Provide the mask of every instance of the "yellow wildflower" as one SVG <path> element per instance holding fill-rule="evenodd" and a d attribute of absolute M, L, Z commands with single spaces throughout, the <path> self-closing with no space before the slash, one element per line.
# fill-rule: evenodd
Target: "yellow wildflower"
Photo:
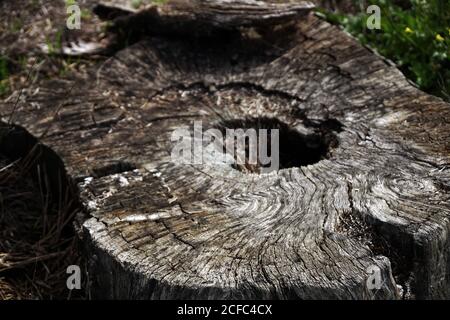
<path fill-rule="evenodd" d="M 414 32 L 411 28 L 407 27 L 406 27 L 404 31 L 405 33 L 409 33 L 409 34 Z"/>
<path fill-rule="evenodd" d="M 436 40 L 441 42 L 444 41 L 444 38 L 439 34 L 436 35 Z"/>

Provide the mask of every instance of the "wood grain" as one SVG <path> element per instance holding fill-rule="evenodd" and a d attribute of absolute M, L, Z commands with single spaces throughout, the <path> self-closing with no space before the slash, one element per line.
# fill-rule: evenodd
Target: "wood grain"
<path fill-rule="evenodd" d="M 151 36 L 121 51 L 83 77 L 52 81 L 42 88 L 26 90 L 14 116 L 14 122 L 24 127 L 60 156 L 70 177 L 77 183 L 87 216 L 82 226 L 83 238 L 90 256 L 93 296 L 98 298 L 179 299 L 219 298 L 282 299 L 425 299 L 450 297 L 450 220 L 450 106 L 438 98 L 423 93 L 410 84 L 392 64 L 360 45 L 348 35 L 311 14 L 299 20 L 295 25 L 259 36 L 245 34 L 227 39 L 209 38 Z M 200 119 L 205 125 L 216 127 L 223 121 L 263 118 L 274 118 L 300 133 L 325 131 L 337 139 L 317 163 L 284 169 L 268 174 L 245 173 L 226 164 L 181 165 L 170 161 L 171 134 L 174 129 Z M 372 291 L 366 286 L 369 266 L 379 266 L 383 281 L 381 289 Z M 1 116 L 9 117 L 15 96 L 0 105 Z"/>

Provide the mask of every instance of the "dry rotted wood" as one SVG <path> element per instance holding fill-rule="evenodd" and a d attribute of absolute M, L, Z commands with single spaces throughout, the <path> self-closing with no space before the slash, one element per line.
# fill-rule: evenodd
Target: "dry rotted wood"
<path fill-rule="evenodd" d="M 241 27 L 266 28 L 282 23 L 289 23 L 310 12 L 315 7 L 311 2 L 303 1 L 296 3 L 274 3 L 252 0 L 215 1 L 203 0 L 188 1 L 184 0 L 170 0 L 164 5 L 149 4 L 137 8 L 133 6 L 133 1 L 125 0 L 115 0 L 111 1 L 100 1 L 94 11 L 100 16 L 106 18 L 115 18 L 111 30 L 121 33 L 125 33 L 129 37 L 131 33 L 160 34 L 180 36 L 184 35 L 195 36 L 212 36 L 224 31 L 231 31 Z"/>
<path fill-rule="evenodd" d="M 450 200 L 450 106 L 438 98 L 423 93 L 410 84 L 398 70 L 339 30 L 311 14 L 289 29 L 276 30 L 261 37 L 233 37 L 226 44 L 220 39 L 169 38 L 153 36 L 121 51 L 84 77 L 49 82 L 45 87 L 27 90 L 21 99 L 13 119 L 57 153 L 63 161 L 69 176 L 77 182 L 87 216 L 82 226 L 83 240 L 89 248 L 93 297 L 155 299 L 192 298 L 343 298 L 450 298 Z M 249 119 L 270 119 L 275 126 L 285 125 L 303 136 L 282 148 L 296 161 L 317 152 L 301 139 L 310 134 L 329 143 L 313 164 L 309 161 L 268 174 L 245 173 L 225 164 L 182 165 L 170 161 L 171 134 L 175 128 L 201 120 L 205 126 L 216 127 L 233 121 L 245 125 Z M 380 290 L 371 290 L 366 286 L 369 266 L 379 266 L 383 282 Z M 14 96 L 1 105 L 2 116 L 8 118 L 14 106 Z"/>
<path fill-rule="evenodd" d="M 306 1 L 300 1 L 296 3 L 273 3 L 255 0 L 212 1 L 208 0 L 195 0 L 191 1 L 179 0 L 170 0 L 164 5 L 146 4 L 145 1 L 138 7 L 133 6 L 133 1 L 125 0 L 112 0 L 108 1 L 100 1 L 96 10 L 102 13 L 118 11 L 122 11 L 121 15 L 149 13 L 149 19 L 156 19 L 165 24 L 171 23 L 181 25 L 185 22 L 203 24 L 208 30 L 213 27 L 224 28 L 233 28 L 237 27 L 274 24 L 294 19 L 301 15 L 309 12 L 314 7 L 313 3 Z"/>

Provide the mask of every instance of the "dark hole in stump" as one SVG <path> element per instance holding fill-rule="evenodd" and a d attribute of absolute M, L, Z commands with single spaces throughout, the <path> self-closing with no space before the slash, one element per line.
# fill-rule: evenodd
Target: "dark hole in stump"
<path fill-rule="evenodd" d="M 319 122 L 315 122 L 307 121 L 304 125 L 310 133 L 303 133 L 276 118 L 261 117 L 259 118 L 252 118 L 225 120 L 221 122 L 218 126 L 224 136 L 226 135 L 226 129 L 242 129 L 245 131 L 248 129 L 255 129 L 258 137 L 258 143 L 260 142 L 259 129 L 267 129 L 267 153 L 268 157 L 272 156 L 271 144 L 272 130 L 279 129 L 279 169 L 305 166 L 314 164 L 328 157 L 331 149 L 335 148 L 338 144 L 338 140 L 334 132 L 341 132 L 342 125 L 336 120 L 327 120 Z M 271 166 L 269 165 L 262 165 L 259 161 L 256 165 L 248 162 L 249 158 L 249 142 L 246 138 L 245 149 L 245 164 L 237 164 L 233 165 L 234 168 L 243 172 L 261 173 L 261 168 Z M 236 161 L 236 152 L 234 155 Z"/>

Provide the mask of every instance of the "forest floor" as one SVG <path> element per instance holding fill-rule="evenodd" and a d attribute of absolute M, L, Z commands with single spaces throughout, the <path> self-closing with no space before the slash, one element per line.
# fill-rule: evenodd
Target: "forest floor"
<path fill-rule="evenodd" d="M 51 194 L 43 192 L 42 181 L 37 182 L 31 175 L 33 159 L 24 159 L 18 162 L 12 163 L 0 153 L 0 299 L 57 299 L 82 298 L 86 296 L 85 292 L 73 294 L 66 288 L 66 266 L 73 264 L 82 265 L 76 236 L 71 225 L 76 212 L 69 212 L 66 203 L 60 199 L 52 199 Z M 108 57 L 91 57 L 87 59 L 63 56 L 58 53 L 63 42 L 69 42 L 73 39 L 102 42 L 106 23 L 99 20 L 91 11 L 95 1 L 87 0 L 78 1 L 82 11 L 82 31 L 70 31 L 65 28 L 66 10 L 64 1 L 34 0 L 0 1 L 0 11 L 2 18 L 0 25 L 0 99 L 9 99 L 12 92 L 27 88 L 38 90 L 42 82 L 84 72 L 87 68 Z M 1 119 L 6 122 L 10 119 Z"/>

